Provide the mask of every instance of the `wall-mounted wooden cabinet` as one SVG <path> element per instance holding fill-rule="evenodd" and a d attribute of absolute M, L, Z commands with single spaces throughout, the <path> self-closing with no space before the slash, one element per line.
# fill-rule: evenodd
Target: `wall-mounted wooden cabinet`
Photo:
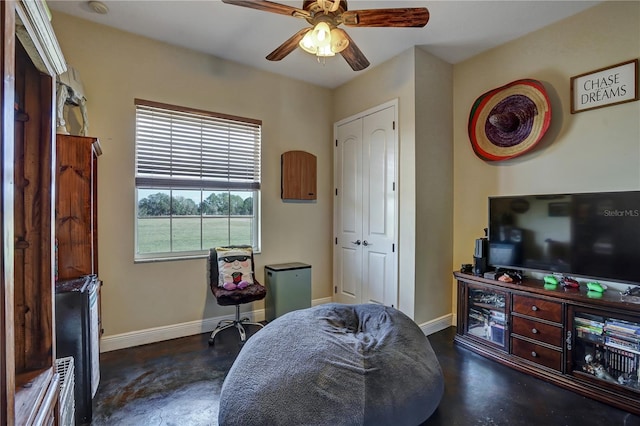
<path fill-rule="evenodd" d="M 281 198 L 284 200 L 317 200 L 317 160 L 315 155 L 302 151 L 289 151 L 282 154 L 281 159 Z"/>
<path fill-rule="evenodd" d="M 1 215 L 0 235 L 2 242 L 0 248 L 0 425 L 36 425 L 57 423 L 58 409 L 59 379 L 54 366 L 56 355 L 53 313 L 54 293 L 54 234 L 53 217 L 54 169 L 55 88 L 56 76 L 65 70 L 65 62 L 52 30 L 44 3 L 37 1 L 2 1 L 0 5 L 2 59 L 1 68 L 3 79 L 0 87 L 2 136 L 0 140 L 0 203 Z"/>

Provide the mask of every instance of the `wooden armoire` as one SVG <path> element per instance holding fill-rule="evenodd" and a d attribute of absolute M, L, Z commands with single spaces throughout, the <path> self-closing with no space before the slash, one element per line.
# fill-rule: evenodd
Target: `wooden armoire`
<path fill-rule="evenodd" d="M 97 157 L 102 153 L 98 138 L 58 134 L 56 140 L 56 216 L 55 232 L 57 244 L 57 278 L 55 291 L 56 347 L 59 358 L 74 357 L 74 376 L 75 414 L 76 424 L 90 423 L 92 419 L 92 401 L 99 383 L 99 341 L 101 329 L 100 310 L 100 290 L 102 282 L 98 279 L 97 234 Z"/>
<path fill-rule="evenodd" d="M 55 90 L 56 76 L 66 70 L 66 64 L 54 34 L 46 7 L 41 1 L 0 1 L 0 43 L 2 54 L 0 96 L 2 137 L 0 141 L 0 238 L 0 370 L 0 425 L 26 425 L 57 424 L 58 410 L 59 379 L 54 367 L 56 358 L 54 312 L 54 205 Z"/>

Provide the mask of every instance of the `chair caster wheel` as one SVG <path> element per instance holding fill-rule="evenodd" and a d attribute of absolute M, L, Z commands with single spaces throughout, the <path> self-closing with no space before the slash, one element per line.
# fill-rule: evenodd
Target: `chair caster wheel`
<path fill-rule="evenodd" d="M 214 339 L 210 338 L 208 341 L 208 345 L 211 346 L 215 345 L 214 344 Z"/>

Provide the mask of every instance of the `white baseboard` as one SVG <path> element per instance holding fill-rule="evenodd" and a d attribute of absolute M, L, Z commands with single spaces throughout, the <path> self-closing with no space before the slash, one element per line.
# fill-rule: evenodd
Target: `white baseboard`
<path fill-rule="evenodd" d="M 107 352 L 172 339 L 210 332 L 214 330 L 220 320 L 227 319 L 233 319 L 234 315 L 227 315 L 218 317 L 210 318 L 165 326 L 152 328 L 102 337 L 100 343 L 100 352 Z M 419 325 L 421 329 L 427 336 L 434 333 L 456 324 L 455 314 L 449 314 Z M 265 320 L 265 309 L 261 309 L 248 312 L 242 312 L 241 316 L 247 316 L 253 321 L 257 322 Z M 332 302 L 332 297 L 311 300 L 313 306 Z"/>
<path fill-rule="evenodd" d="M 106 352 L 172 339 L 210 332 L 214 330 L 220 320 L 227 319 L 233 319 L 235 314 L 192 321 L 184 323 L 152 328 L 102 337 L 100 343 L 100 352 Z M 248 317 L 255 322 L 263 321 L 265 317 L 264 309 L 247 312 L 241 312 L 241 317 Z"/>
<path fill-rule="evenodd" d="M 316 299 L 312 300 L 312 306 L 315 306 L 328 303 L 332 303 L 333 302 L 333 298 L 331 297 L 325 297 L 327 298 Z"/>
<path fill-rule="evenodd" d="M 213 331 L 220 320 L 227 319 L 233 319 L 234 315 L 227 315 L 218 317 L 210 318 L 183 323 L 134 331 L 115 335 L 105 336 L 101 338 L 100 345 L 100 352 L 106 352 L 167 340 L 199 334 Z M 241 312 L 242 317 L 248 316 L 253 322 L 265 321 L 265 309 L 260 309 L 248 312 Z M 317 299 L 312 300 L 312 306 L 316 306 L 322 304 L 332 302 L 332 297 Z"/>
<path fill-rule="evenodd" d="M 456 324 L 456 315 L 452 314 L 448 314 L 435 319 L 419 325 L 421 329 L 426 336 L 437 332 L 445 329 Z"/>

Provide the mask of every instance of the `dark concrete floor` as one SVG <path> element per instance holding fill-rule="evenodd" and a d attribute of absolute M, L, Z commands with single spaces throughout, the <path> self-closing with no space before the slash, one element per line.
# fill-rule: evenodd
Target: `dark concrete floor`
<path fill-rule="evenodd" d="M 217 425 L 218 399 L 223 380 L 240 349 L 237 332 L 231 328 L 216 336 L 216 347 L 208 347 L 208 334 L 204 334 L 101 354 L 101 382 L 95 399 L 92 425 L 123 425 L 192 426 Z M 445 377 L 445 392 L 442 402 L 434 414 L 423 426 L 563 425 L 570 426 L 640 426 L 640 417 L 595 401 L 508 368 L 478 355 L 453 343 L 455 328 L 451 327 L 428 337 L 441 364 Z"/>
<path fill-rule="evenodd" d="M 428 337 L 442 367 L 445 378 L 445 394 L 435 414 L 422 426 L 511 425 L 572 426 L 640 426 L 640 417 L 615 408 L 511 369 L 496 362 L 487 359 L 453 343 L 455 328 L 451 327 Z"/>

